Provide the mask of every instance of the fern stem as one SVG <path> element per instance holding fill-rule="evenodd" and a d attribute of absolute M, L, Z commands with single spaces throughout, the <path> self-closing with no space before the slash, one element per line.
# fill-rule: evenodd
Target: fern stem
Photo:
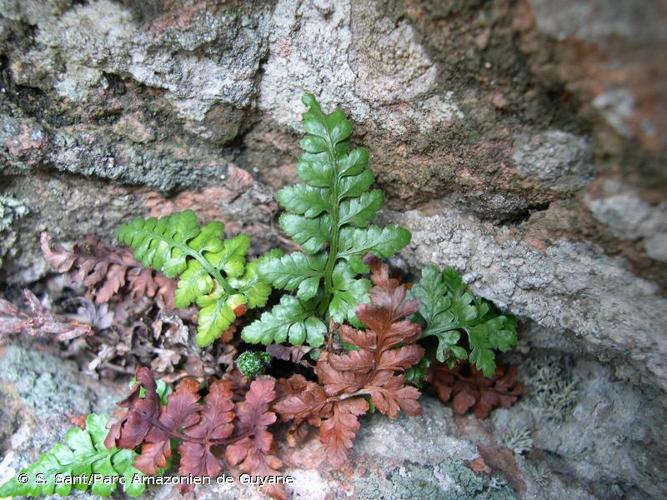
<path fill-rule="evenodd" d="M 150 231 L 142 230 L 145 233 L 154 239 L 166 241 L 171 246 L 180 249 L 185 254 L 197 260 L 201 265 L 210 275 L 214 277 L 223 288 L 227 294 L 231 295 L 235 293 L 235 291 L 223 277 L 219 270 L 210 264 L 202 254 L 192 249 L 185 244 L 172 239 L 164 235 Z"/>
<path fill-rule="evenodd" d="M 253 436 L 254 432 L 247 431 L 239 435 L 233 437 L 221 438 L 198 437 L 192 436 L 180 431 L 171 429 L 161 423 L 157 420 L 151 418 L 150 423 L 172 437 L 184 441 L 198 443 L 203 445 L 207 444 L 216 445 L 229 445 L 239 441 L 247 437 Z"/>
<path fill-rule="evenodd" d="M 320 306 L 320 314 L 324 316 L 327 310 L 333 294 L 333 285 L 332 281 L 333 275 L 333 270 L 337 257 L 339 230 L 339 209 L 338 188 L 339 174 L 335 157 L 335 148 L 329 136 L 328 145 L 329 149 L 327 153 L 334 172 L 334 180 L 331 192 L 331 201 L 332 209 L 330 213 L 331 219 L 331 233 L 329 251 L 324 271 L 325 294 Z"/>

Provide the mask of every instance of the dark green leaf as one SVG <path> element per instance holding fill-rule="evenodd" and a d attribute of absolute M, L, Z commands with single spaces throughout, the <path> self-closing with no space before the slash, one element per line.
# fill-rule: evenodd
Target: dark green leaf
<path fill-rule="evenodd" d="M 281 343 L 287 341 L 298 346 L 305 342 L 314 347 L 322 345 L 327 328 L 323 322 L 315 316 L 315 305 L 314 301 L 304 302 L 292 296 L 284 295 L 281 300 L 271 311 L 263 313 L 261 317 L 245 328 L 242 333 L 242 337 L 246 342 L 255 344 L 260 343 L 267 345 L 273 343 Z"/>
<path fill-rule="evenodd" d="M 353 317 L 357 306 L 362 303 L 368 302 L 368 292 L 371 286 L 370 280 L 364 279 L 354 279 L 348 265 L 343 260 L 336 265 L 333 274 L 333 296 L 329 305 L 329 314 L 336 322 L 341 323 Z"/>
<path fill-rule="evenodd" d="M 384 197 L 381 190 L 373 190 L 361 194 L 360 198 L 354 198 L 345 200 L 340 204 L 339 217 L 339 222 L 340 226 L 348 224 L 361 228 L 368 226 L 384 203 Z"/>
<path fill-rule="evenodd" d="M 410 232 L 392 225 L 383 229 L 369 225 L 383 205 L 384 197 L 381 190 L 369 190 L 375 179 L 368 167 L 369 155 L 365 148 L 353 148 L 349 140 L 352 132 L 352 124 L 340 109 L 325 114 L 313 94 L 305 94 L 302 100 L 307 109 L 303 116 L 303 127 L 306 135 L 300 144 L 304 151 L 297 165 L 297 174 L 304 183 L 284 188 L 277 195 L 280 203 L 287 212 L 280 217 L 280 227 L 303 251 L 278 260 L 274 259 L 260 267 L 262 275 L 275 286 L 295 293 L 297 297 L 283 298 L 280 304 L 244 330 L 242 336 L 252 343 L 264 342 L 321 343 L 326 332 L 325 322 L 329 317 L 339 322 L 346 321 L 356 324 L 354 312 L 358 305 L 368 301 L 369 281 L 357 276 L 370 272 L 362 260 L 365 253 L 373 252 L 380 257 L 390 257 L 410 242 Z"/>
<path fill-rule="evenodd" d="M 328 210 L 331 206 L 329 189 L 306 186 L 301 184 L 288 186 L 281 189 L 276 196 L 281 206 L 288 211 L 310 218 L 315 217 Z"/>
<path fill-rule="evenodd" d="M 312 254 L 318 252 L 329 242 L 331 226 L 329 215 L 323 215 L 314 219 L 309 219 L 302 216 L 290 214 L 283 214 L 280 218 L 279 222 L 282 229 L 290 238 L 300 245 L 306 252 Z"/>
<path fill-rule="evenodd" d="M 338 178 L 338 196 L 340 200 L 347 198 L 354 197 L 358 197 L 369 190 L 375 179 L 371 171 L 367 169 L 357 175 L 342 177 Z"/>
<path fill-rule="evenodd" d="M 411 237 L 410 232 L 404 228 L 391 225 L 386 226 L 382 228 L 373 225 L 365 229 L 349 228 L 342 228 L 340 235 L 338 256 L 346 258 L 371 252 L 382 258 L 386 258 L 390 257 L 409 244 Z"/>
<path fill-rule="evenodd" d="M 355 148 L 338 160 L 338 165 L 339 175 L 343 177 L 357 175 L 363 172 L 368 167 L 369 155 L 367 149 L 363 148 Z"/>
<path fill-rule="evenodd" d="M 516 323 L 513 318 L 497 314 L 488 302 L 470 293 L 458 272 L 452 268 L 448 268 L 441 272 L 434 266 L 429 266 L 422 270 L 422 278 L 411 290 L 411 295 L 420 301 L 420 315 L 426 324 L 421 337 L 434 336 L 438 339 L 436 358 L 441 362 L 467 358 L 488 377 L 495 373 L 495 357 L 494 350 L 507 351 L 517 343 Z M 466 332 L 470 354 L 459 344 L 461 332 Z"/>
<path fill-rule="evenodd" d="M 261 265 L 259 270 L 263 277 L 275 287 L 285 289 L 291 291 L 297 290 L 297 296 L 304 300 L 308 300 L 316 295 L 319 287 L 319 282 L 323 275 L 324 267 L 326 260 L 326 254 L 312 256 L 304 254 L 300 252 L 295 252 L 278 259 L 268 260 Z"/>
<path fill-rule="evenodd" d="M 336 173 L 333 165 L 328 161 L 325 154 L 316 155 L 304 154 L 297 164 L 297 173 L 300 179 L 310 186 L 322 188 L 331 188 L 335 181 Z"/>

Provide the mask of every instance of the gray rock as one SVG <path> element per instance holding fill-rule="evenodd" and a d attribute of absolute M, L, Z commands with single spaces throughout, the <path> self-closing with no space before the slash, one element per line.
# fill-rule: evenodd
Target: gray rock
<path fill-rule="evenodd" d="M 549 130 L 542 133 L 520 137 L 517 142 L 513 155 L 518 171 L 523 175 L 529 178 L 534 179 L 549 188 L 558 191 L 576 191 L 584 187 L 594 178 L 595 170 L 592 160 L 592 154 L 589 141 L 584 138 L 559 130 Z"/>
<path fill-rule="evenodd" d="M 67 429 L 73 427 L 68 418 L 93 412 L 110 413 L 121 393 L 110 385 L 103 386 L 96 382 L 80 376 L 76 364 L 65 361 L 47 351 L 31 346 L 12 344 L 4 347 L 0 351 L 0 400 L 2 404 L 2 418 L 0 422 L 0 434 L 3 438 L 0 448 L 0 481 L 4 482 L 36 459 L 61 439 Z"/>
<path fill-rule="evenodd" d="M 657 498 L 665 494 L 666 477 L 663 465 L 667 457 L 660 436 L 664 429 L 651 423 L 665 420 L 667 413 L 667 400 L 664 394 L 652 388 L 642 389 L 628 382 L 622 374 L 612 368 L 585 358 L 565 356 L 553 350 L 543 351 L 537 350 L 521 368 L 523 377 L 531 389 L 530 395 L 509 410 L 497 410 L 491 416 L 495 436 L 503 436 L 520 431 L 529 433 L 533 443 L 527 457 L 536 457 L 536 451 L 548 452 L 553 470 L 571 474 L 591 483 L 593 491 L 598 498 L 607 498 L 613 494 L 613 485 L 617 485 L 628 498 L 642 498 L 646 495 Z M 540 497 L 540 490 L 531 492 L 529 487 L 528 496 Z"/>
<path fill-rule="evenodd" d="M 497 228 L 444 203 L 433 215 L 427 216 L 415 211 L 395 215 L 394 220 L 408 227 L 413 233 L 411 247 L 405 254 L 412 265 L 420 267 L 429 263 L 453 266 L 462 272 L 474 291 L 506 310 L 562 332 L 570 331 L 595 351 L 612 353 L 631 362 L 647 379 L 667 389 L 667 337 L 657 332 L 664 332 L 663 318 L 667 312 L 667 301 L 655 284 L 637 277 L 628 270 L 622 260 L 608 257 L 599 249 L 589 244 L 561 239 L 543 251 L 513 237 L 508 228 Z"/>
<path fill-rule="evenodd" d="M 451 92 L 433 96 L 423 101 L 416 99 L 427 95 L 435 86 L 437 69 L 418 40 L 414 28 L 405 22 L 394 23 L 370 2 L 364 3 L 323 1 L 306 3 L 293 0 L 280 0 L 276 6 L 271 23 L 269 58 L 264 66 L 259 105 L 275 121 L 299 130 L 302 106 L 295 106 L 305 90 L 316 91 L 324 107 L 340 106 L 346 109 L 356 121 L 372 120 L 393 134 L 399 134 L 411 124 L 417 124 L 425 133 L 439 124 L 463 118 L 463 113 L 455 102 Z M 399 109 L 394 109 L 391 105 L 399 102 L 406 103 Z M 363 50 L 371 46 L 374 50 Z"/>
<path fill-rule="evenodd" d="M 593 40 L 615 35 L 633 39 L 644 40 L 665 39 L 665 34 L 660 25 L 661 14 L 659 4 L 637 0 L 628 1 L 619 3 L 612 0 L 588 0 L 584 1 L 570 0 L 565 0 L 556 4 L 547 0 L 529 0 L 536 16 L 539 29 L 545 33 L 561 39 L 572 37 Z"/>
<path fill-rule="evenodd" d="M 0 243 L 0 267 L 2 267 L 4 256 L 15 256 L 18 252 L 16 245 L 18 237 L 16 230 L 12 226 L 16 221 L 29 213 L 29 208 L 19 200 L 8 196 L 0 196 L 0 234 L 2 238 L 2 243 Z"/>
<path fill-rule="evenodd" d="M 667 262 L 667 233 L 663 232 L 662 233 L 654 234 L 647 237 L 644 242 L 644 245 L 647 255 L 653 259 L 664 262 Z"/>
<path fill-rule="evenodd" d="M 56 94 L 72 102 L 84 103 L 89 96 L 108 84 L 103 73 L 126 74 L 144 85 L 164 90 L 166 98 L 188 123 L 188 128 L 194 133 L 206 135 L 212 133 L 204 123 L 208 112 L 217 104 L 229 104 L 239 108 L 249 107 L 256 92 L 255 76 L 265 49 L 261 34 L 268 19 L 268 4 L 262 4 L 216 16 L 195 7 L 182 9 L 183 25 L 177 16 L 155 20 L 148 30 L 138 25 L 130 10 L 115 2 L 100 0 L 69 9 L 61 16 L 43 19 L 36 41 L 36 48 L 23 55 L 24 63 L 14 76 L 19 84 L 40 86 L 51 85 Z M 186 26 L 193 16 L 201 16 L 196 23 Z M 201 57 L 196 51 L 208 52 L 207 57 Z M 67 62 L 66 66 L 58 63 L 63 57 Z M 21 9 L 30 10 L 32 3 Z M 48 80 L 41 79 L 48 73 Z"/>
<path fill-rule="evenodd" d="M 612 127 L 620 134 L 625 137 L 629 137 L 633 136 L 630 121 L 636 110 L 635 105 L 636 99 L 631 90 L 624 88 L 618 88 L 599 94 L 592 102 L 593 106 L 598 109 Z"/>
<path fill-rule="evenodd" d="M 624 240 L 631 240 L 642 239 L 648 256 L 656 260 L 666 261 L 667 253 L 667 201 L 653 206 L 642 199 L 637 190 L 631 186 L 618 180 L 609 179 L 603 182 L 599 192 L 587 195 L 584 201 L 596 219 L 607 227 L 617 237 Z"/>
<path fill-rule="evenodd" d="M 29 212 L 17 219 L 3 235 L 13 238 L 12 251 L 6 255 L 7 265 L 1 270 L 14 269 L 12 275 L 6 277 L 7 281 L 17 283 L 29 283 L 45 275 L 47 267 L 42 257 L 39 245 L 39 234 L 45 230 L 56 239 L 64 242 L 78 240 L 85 234 L 96 234 L 111 241 L 119 221 L 142 212 L 143 208 L 138 197 L 122 190 L 104 185 L 100 182 L 77 182 L 74 178 L 34 175 L 29 177 L 13 177 L 8 183 L 5 190 L 24 206 L 29 208 Z"/>

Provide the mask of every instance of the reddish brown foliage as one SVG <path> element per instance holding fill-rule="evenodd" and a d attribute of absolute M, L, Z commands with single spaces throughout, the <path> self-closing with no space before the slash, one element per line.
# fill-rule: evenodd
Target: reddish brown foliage
<path fill-rule="evenodd" d="M 223 470 L 219 459 L 211 451 L 211 443 L 229 438 L 234 431 L 234 404 L 232 400 L 232 385 L 226 381 L 216 381 L 211 386 L 207 395 L 204 400 L 200 419 L 184 429 L 184 433 L 195 438 L 200 441 L 183 441 L 179 447 L 181 458 L 179 470 L 180 475 L 186 475 L 216 477 Z"/>
<path fill-rule="evenodd" d="M 47 233 L 42 233 L 40 240 L 42 252 L 46 261 L 56 272 L 67 273 L 73 282 L 80 283 L 90 289 L 96 303 L 105 303 L 111 300 L 114 295 L 122 291 L 136 298 L 145 296 L 158 299 L 169 309 L 174 309 L 173 299 L 176 282 L 144 267 L 132 257 L 131 251 L 124 248 L 111 248 L 92 235 L 85 236 L 83 243 L 73 245 L 72 250 L 68 251 L 61 244 L 51 249 L 51 241 Z"/>
<path fill-rule="evenodd" d="M 276 414 L 269 410 L 270 404 L 274 401 L 276 394 L 274 390 L 275 380 L 268 378 L 263 378 L 252 382 L 243 402 L 237 404 L 237 415 L 238 419 L 237 430 L 238 435 L 245 436 L 235 443 L 228 446 L 225 452 L 225 458 L 230 465 L 237 466 L 243 472 L 265 477 L 277 475 L 277 471 L 283 466 L 279 458 L 270 453 L 273 447 L 273 436 L 266 428 L 276 421 Z M 278 485 L 269 485 L 267 490 L 272 496 L 280 498 L 285 494 Z"/>
<path fill-rule="evenodd" d="M 54 335 L 56 339 L 63 341 L 91 334 L 92 330 L 90 325 L 75 320 L 70 318 L 52 313 L 33 293 L 26 289 L 23 293 L 28 306 L 27 311 L 23 311 L 10 302 L 0 298 L 0 334 L 25 333 L 32 336 Z"/>
<path fill-rule="evenodd" d="M 234 404 L 233 384 L 226 380 L 218 380 L 211 384 L 206 395 L 202 398 L 198 381 L 191 379 L 184 379 L 168 398 L 166 406 L 161 406 L 153 374 L 146 368 L 139 368 L 136 375 L 138 383 L 128 397 L 118 405 L 127 409 L 126 413 L 114 422 L 105 441 L 106 447 L 140 448 L 140 453 L 135 462 L 137 468 L 147 474 L 154 474 L 161 468 L 165 467 L 172 453 L 171 438 L 180 439 L 179 452 L 181 457 L 179 467 L 179 474 L 203 477 L 216 477 L 224 469 L 221 460 L 213 451 L 214 446 L 225 448 L 224 455 L 229 466 L 237 466 L 241 471 L 260 476 L 276 475 L 283 463 L 271 453 L 273 446 L 273 435 L 266 429 L 276 421 L 276 415 L 268 409 L 275 398 L 275 380 L 268 378 L 257 379 L 251 383 L 243 401 Z M 270 485 L 269 493 L 276 498 L 285 498 L 285 492 L 277 485 Z M 183 485 L 182 491 L 191 490 L 195 485 Z"/>
<path fill-rule="evenodd" d="M 403 372 L 420 361 L 425 351 L 415 343 L 420 333 L 420 327 L 406 319 L 418 309 L 418 303 L 405 300 L 406 290 L 398 281 L 389 277 L 387 266 L 373 261 L 371 303 L 358 306 L 357 316 L 367 329 L 361 331 L 344 324 L 338 331 L 343 342 L 356 346 L 357 350 L 336 353 L 324 351 L 315 368 L 319 383 L 307 381 L 303 376 L 297 375 L 279 383 L 280 400 L 274 407 L 284 421 L 293 421 L 292 435 L 299 434 L 299 427 L 306 423 L 320 428 L 320 440 L 324 445 L 328 461 L 335 467 L 340 467 L 347 462 L 348 454 L 360 425 L 357 418 L 369 410 L 368 397 L 378 411 L 396 419 L 401 409 L 408 415 L 419 415 L 422 409 L 417 401 L 420 395 L 416 388 L 405 385 Z"/>
<path fill-rule="evenodd" d="M 490 473 L 492 470 L 484 461 L 483 457 L 479 457 L 471 461 L 470 467 L 474 472 L 479 473 Z"/>
<path fill-rule="evenodd" d="M 467 364 L 462 363 L 451 369 L 444 365 L 434 365 L 429 372 L 429 381 L 434 388 L 439 398 L 444 402 L 452 401 L 452 407 L 455 412 L 462 415 L 473 409 L 475 416 L 481 419 L 486 418 L 495 407 L 509 408 L 517 401 L 518 397 L 526 392 L 526 387 L 517 381 L 517 370 L 515 366 L 506 367 L 498 363 L 494 377 L 486 377 L 479 371 Z"/>
<path fill-rule="evenodd" d="M 288 361 L 295 364 L 299 364 L 306 367 L 312 367 L 311 363 L 304 357 L 314 349 L 308 346 L 303 345 L 287 346 L 279 344 L 272 344 L 266 347 L 266 352 L 268 353 L 273 357 L 284 361 Z"/>
<path fill-rule="evenodd" d="M 80 428 L 85 430 L 87 417 L 86 415 L 74 415 L 69 418 L 70 423 L 73 425 L 80 427 Z"/>

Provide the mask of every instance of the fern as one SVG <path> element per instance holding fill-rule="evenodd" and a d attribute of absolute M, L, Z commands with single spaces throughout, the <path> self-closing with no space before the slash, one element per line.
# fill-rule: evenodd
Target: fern
<path fill-rule="evenodd" d="M 271 286 L 257 274 L 258 260 L 246 265 L 246 256 L 251 240 L 245 233 L 226 240 L 222 239 L 224 226 L 222 222 L 212 222 L 200 227 L 193 212 L 189 210 L 160 218 L 137 218 L 119 228 L 116 238 L 133 249 L 135 258 L 147 267 L 152 267 L 170 278 L 178 278 L 178 285 L 175 294 L 175 305 L 182 308 L 195 304 L 200 307 L 196 339 L 199 346 L 206 346 L 214 342 L 246 308 L 264 307 L 271 292 Z M 267 258 L 279 255 L 274 251 Z"/>
<path fill-rule="evenodd" d="M 117 488 L 118 484 L 122 484 L 125 493 L 130 496 L 138 496 L 143 493 L 145 486 L 141 480 L 142 473 L 134 467 L 135 452 L 131 450 L 105 447 L 104 442 L 108 432 L 107 428 L 108 416 L 91 414 L 86 418 L 86 430 L 76 427 L 69 430 L 64 437 L 64 443 L 56 444 L 50 451 L 43 453 L 35 463 L 22 470 L 19 475 L 0 486 L 0 497 L 35 496 L 57 494 L 63 496 L 69 495 L 73 488 L 85 492 L 90 486 L 92 494 L 100 496 L 110 496 Z M 76 481 L 78 484 L 68 484 Z"/>
<path fill-rule="evenodd" d="M 453 268 L 446 268 L 442 273 L 433 265 L 423 268 L 421 280 L 412 288 L 411 293 L 421 304 L 419 313 L 425 324 L 421 337 L 435 336 L 438 340 L 436 359 L 441 362 L 448 361 L 451 367 L 457 359 L 467 359 L 488 377 L 495 373 L 496 367 L 494 350 L 507 351 L 517 344 L 516 320 L 512 317 L 499 314 L 489 302 L 469 292 L 459 273 Z M 467 334 L 467 343 L 462 342 L 461 331 Z M 469 349 L 465 348 L 466 343 Z"/>
<path fill-rule="evenodd" d="M 369 251 L 382 258 L 390 257 L 409 243 L 411 235 L 406 229 L 391 225 L 381 228 L 371 223 L 384 201 L 383 191 L 377 189 L 369 190 L 375 179 L 368 167 L 369 152 L 363 148 L 352 148 L 349 140 L 352 130 L 351 123 L 340 109 L 325 115 L 313 95 L 307 93 L 302 100 L 308 109 L 303 115 L 303 126 L 307 136 L 300 142 L 304 152 L 297 165 L 297 174 L 304 183 L 285 187 L 277 193 L 277 200 L 286 211 L 280 218 L 281 229 L 303 249 L 280 258 L 268 259 L 259 265 L 260 274 L 275 287 L 294 292 L 294 296 L 285 296 L 278 305 L 243 330 L 242 336 L 247 342 L 268 344 L 288 340 L 294 344 L 308 343 L 313 346 L 322 345 L 327 329 L 324 322 L 330 318 L 339 324 L 346 320 L 356 323 L 355 309 L 359 304 L 368 302 L 369 280 L 357 277 L 369 271 L 361 259 Z"/>

